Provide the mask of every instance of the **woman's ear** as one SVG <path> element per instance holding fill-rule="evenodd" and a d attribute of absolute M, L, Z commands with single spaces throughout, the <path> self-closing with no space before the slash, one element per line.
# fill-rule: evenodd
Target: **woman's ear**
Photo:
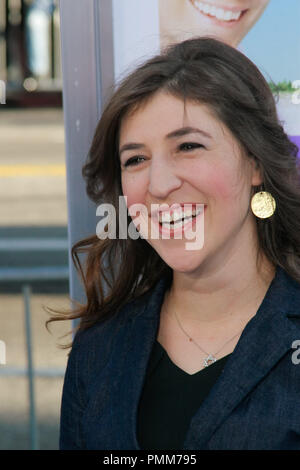
<path fill-rule="evenodd" d="M 254 186 L 258 186 L 262 184 L 263 182 L 262 172 L 258 161 L 255 157 L 251 156 L 250 157 L 250 161 L 252 174 L 251 183 Z"/>

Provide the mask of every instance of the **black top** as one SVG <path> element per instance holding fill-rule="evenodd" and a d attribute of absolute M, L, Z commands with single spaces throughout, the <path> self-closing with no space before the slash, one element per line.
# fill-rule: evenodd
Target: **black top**
<path fill-rule="evenodd" d="M 156 339 L 147 367 L 146 376 L 138 411 L 137 438 L 141 449 L 150 450 L 178 450 L 182 449 L 185 438 L 191 419 L 221 373 L 230 354 L 218 360 L 207 367 L 191 375 L 185 372 L 172 362 L 162 345 Z"/>

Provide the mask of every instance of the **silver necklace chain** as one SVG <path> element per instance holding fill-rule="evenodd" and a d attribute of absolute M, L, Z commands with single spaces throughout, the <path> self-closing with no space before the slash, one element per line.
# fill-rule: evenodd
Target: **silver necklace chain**
<path fill-rule="evenodd" d="M 174 309 L 175 316 L 177 321 L 180 328 L 183 332 L 189 339 L 189 341 L 192 341 L 201 351 L 207 355 L 207 356 L 204 360 L 204 366 L 207 367 L 213 363 L 217 361 L 216 356 L 225 346 L 237 336 L 241 333 L 242 330 L 241 330 L 226 342 L 216 353 L 212 354 L 208 353 L 184 330 L 180 322 L 175 310 Z"/>

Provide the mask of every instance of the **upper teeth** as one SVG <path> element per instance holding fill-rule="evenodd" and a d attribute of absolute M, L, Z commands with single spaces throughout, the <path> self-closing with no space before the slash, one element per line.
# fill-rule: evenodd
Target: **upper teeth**
<path fill-rule="evenodd" d="M 198 0 L 194 0 L 194 3 L 197 8 L 202 12 L 206 14 L 208 14 L 217 18 L 217 19 L 225 21 L 238 20 L 242 12 L 242 11 L 235 12 L 228 10 L 223 10 L 222 8 L 218 8 L 212 5 L 202 2 Z"/>
<path fill-rule="evenodd" d="M 203 209 L 198 209 L 196 212 L 196 209 L 187 209 L 183 211 L 179 210 L 176 211 L 176 210 L 172 213 L 168 212 L 160 213 L 159 216 L 159 221 L 163 223 L 164 222 L 171 222 L 171 221 L 175 222 L 182 219 L 182 218 L 194 216 L 199 214 L 202 210 Z"/>

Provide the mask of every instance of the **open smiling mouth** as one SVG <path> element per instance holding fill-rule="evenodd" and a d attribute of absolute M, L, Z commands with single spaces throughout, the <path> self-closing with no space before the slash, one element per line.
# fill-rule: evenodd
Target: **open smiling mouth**
<path fill-rule="evenodd" d="M 197 220 L 203 217 L 206 207 L 202 207 L 197 209 L 189 210 L 181 216 L 181 214 L 177 214 L 175 217 L 175 220 L 168 214 L 161 215 L 158 220 L 154 219 L 155 222 L 158 223 L 159 233 L 171 236 L 178 234 L 182 234 L 185 229 L 195 228 Z"/>
<path fill-rule="evenodd" d="M 198 11 L 208 18 L 214 19 L 222 22 L 230 24 L 237 23 L 244 15 L 248 10 L 240 10 L 234 11 L 227 9 L 226 10 L 198 0 L 190 0 L 191 3 L 197 11 Z"/>

